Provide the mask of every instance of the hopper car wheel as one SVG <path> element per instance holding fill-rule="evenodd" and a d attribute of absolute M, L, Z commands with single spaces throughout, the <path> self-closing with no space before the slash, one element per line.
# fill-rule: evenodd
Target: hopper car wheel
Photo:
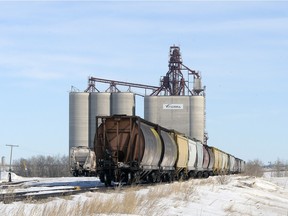
<path fill-rule="evenodd" d="M 151 183 L 155 183 L 156 182 L 156 178 L 155 173 L 151 173 L 150 177 L 150 181 Z"/>
<path fill-rule="evenodd" d="M 153 172 L 153 183 L 159 183 L 161 181 L 161 177 L 159 173 L 157 172 Z"/>
<path fill-rule="evenodd" d="M 175 178 L 175 174 L 173 173 L 169 173 L 168 176 L 168 181 L 169 183 L 174 182 Z"/>
<path fill-rule="evenodd" d="M 204 178 L 208 178 L 209 177 L 209 173 L 205 171 L 204 173 L 203 171 L 203 176 Z"/>
<path fill-rule="evenodd" d="M 185 180 L 184 173 L 182 172 L 180 172 L 178 177 L 179 181 L 184 181 Z"/>
<path fill-rule="evenodd" d="M 100 182 L 103 183 L 105 182 L 104 175 L 104 173 L 101 173 L 100 176 Z"/>
<path fill-rule="evenodd" d="M 190 179 L 191 178 L 195 178 L 195 172 L 194 171 L 190 171 L 188 175 Z"/>
<path fill-rule="evenodd" d="M 104 176 L 104 180 L 106 188 L 107 186 L 111 186 L 111 178 L 109 174 L 105 173 Z"/>
<path fill-rule="evenodd" d="M 132 184 L 135 182 L 134 175 L 133 173 L 129 172 L 127 175 L 127 184 L 131 185 Z"/>
<path fill-rule="evenodd" d="M 172 179 L 171 174 L 166 174 L 165 177 L 165 182 L 169 182 L 170 183 Z"/>
<path fill-rule="evenodd" d="M 154 172 L 150 173 L 147 177 L 147 182 L 150 183 L 156 183 L 157 181 L 157 177 L 155 173 Z"/>
<path fill-rule="evenodd" d="M 76 177 L 80 176 L 79 175 L 77 170 L 73 172 L 73 176 Z"/>
<path fill-rule="evenodd" d="M 150 183 L 150 176 L 148 174 L 145 179 L 146 181 L 146 182 Z"/>
<path fill-rule="evenodd" d="M 134 173 L 134 175 L 133 184 L 137 184 L 140 183 L 140 174 L 141 173 L 138 172 Z"/>
<path fill-rule="evenodd" d="M 180 172 L 179 176 L 179 180 L 182 181 L 188 180 L 189 179 L 188 174 L 187 176 L 183 170 L 182 172 Z"/>
<path fill-rule="evenodd" d="M 170 173 L 171 181 L 171 182 L 175 182 L 173 181 L 177 180 L 177 175 L 173 172 L 174 173 Z"/>
<path fill-rule="evenodd" d="M 201 178 L 203 174 L 202 172 L 198 172 L 197 174 L 197 178 Z"/>
<path fill-rule="evenodd" d="M 161 176 L 159 172 L 156 172 L 155 175 L 155 182 L 157 183 L 161 182 Z"/>
<path fill-rule="evenodd" d="M 128 178 L 126 173 L 124 172 L 123 171 L 120 175 L 120 182 L 128 182 L 127 178 L 128 180 Z M 116 174 L 116 176 L 117 176 L 117 175 Z"/>
<path fill-rule="evenodd" d="M 171 173 L 167 173 L 169 174 L 166 174 L 166 181 L 169 183 L 173 182 L 173 175 Z"/>
<path fill-rule="evenodd" d="M 161 179 L 163 183 L 164 182 L 169 182 L 169 174 L 164 174 Z"/>

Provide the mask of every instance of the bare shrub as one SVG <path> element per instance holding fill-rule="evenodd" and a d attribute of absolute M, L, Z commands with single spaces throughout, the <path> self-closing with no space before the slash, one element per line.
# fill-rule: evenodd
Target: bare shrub
<path fill-rule="evenodd" d="M 25 203 L 35 203 L 36 201 L 33 196 L 28 196 L 22 201 Z"/>
<path fill-rule="evenodd" d="M 281 160 L 278 158 L 274 163 L 272 167 L 273 169 L 272 174 L 271 172 L 271 176 L 276 177 L 286 177 L 288 176 L 287 173 L 288 168 L 287 163 L 286 161 L 286 165 L 283 160 Z"/>
<path fill-rule="evenodd" d="M 234 207 L 234 203 L 230 203 L 229 205 L 224 208 L 224 211 L 230 213 L 234 213 L 238 211 L 235 211 Z"/>
<path fill-rule="evenodd" d="M 244 174 L 249 176 L 258 177 L 262 177 L 264 173 L 263 166 L 263 162 L 258 159 L 256 159 L 252 161 L 248 161 L 246 164 L 245 168 L 245 172 Z"/>
<path fill-rule="evenodd" d="M 183 200 L 185 201 L 189 201 L 192 197 L 194 194 L 195 196 L 196 188 L 196 187 L 193 181 L 190 181 L 186 183 L 182 189 L 182 190 L 184 194 Z"/>
<path fill-rule="evenodd" d="M 12 187 L 8 187 L 8 190 L 7 188 L 6 192 L 3 202 L 4 204 L 8 204 L 13 202 L 15 197 L 15 189 Z"/>
<path fill-rule="evenodd" d="M 231 180 L 230 176 L 226 175 L 220 175 L 216 177 L 217 182 L 221 185 L 225 185 L 229 183 Z"/>
<path fill-rule="evenodd" d="M 202 185 L 213 184 L 215 183 L 215 179 L 211 177 L 210 178 L 204 179 L 199 179 L 198 183 L 197 181 L 198 185 Z"/>

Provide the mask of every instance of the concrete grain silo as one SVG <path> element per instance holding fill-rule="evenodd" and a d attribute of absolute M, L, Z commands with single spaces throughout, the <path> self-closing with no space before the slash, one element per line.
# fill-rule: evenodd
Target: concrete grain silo
<path fill-rule="evenodd" d="M 190 108 L 190 96 L 145 96 L 144 101 L 144 116 L 145 120 L 153 122 L 158 124 L 169 129 L 173 129 L 188 135 L 190 134 L 189 120 Z"/>
<path fill-rule="evenodd" d="M 89 147 L 92 149 L 94 145 L 94 139 L 96 128 L 99 125 L 97 124 L 96 123 L 96 116 L 100 115 L 104 116 L 106 115 L 110 115 L 110 109 L 111 103 L 110 101 L 111 93 L 103 92 L 91 92 L 89 96 Z"/>
<path fill-rule="evenodd" d="M 190 119 L 189 123 L 190 125 L 190 131 L 189 136 L 196 139 L 202 141 L 200 142 L 205 143 L 205 97 L 203 96 L 191 96 L 190 99 L 190 115 L 189 113 Z"/>
<path fill-rule="evenodd" d="M 96 116 L 123 115 L 135 115 L 135 94 L 130 92 L 73 92 L 75 91 L 69 93 L 69 150 L 73 147 L 80 147 L 78 146 L 88 147 L 93 150 L 94 142 L 94 138 L 96 130 L 98 123 L 96 123 Z"/>
<path fill-rule="evenodd" d="M 89 93 L 83 92 L 70 92 L 69 95 L 69 150 L 73 147 L 83 146 L 88 147 L 89 145 Z"/>
<path fill-rule="evenodd" d="M 130 92 L 112 92 L 111 95 L 111 115 L 135 115 L 135 94 Z"/>
<path fill-rule="evenodd" d="M 144 101 L 144 116 L 145 120 L 153 122 L 158 124 L 169 129 L 173 129 L 183 133 L 188 136 L 199 140 L 204 144 L 205 116 L 205 100 L 204 96 L 145 96 Z"/>

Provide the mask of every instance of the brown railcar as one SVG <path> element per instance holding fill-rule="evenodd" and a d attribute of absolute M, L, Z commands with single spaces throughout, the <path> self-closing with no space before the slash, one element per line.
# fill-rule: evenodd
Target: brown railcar
<path fill-rule="evenodd" d="M 100 180 L 107 185 L 111 184 L 111 181 L 131 183 L 143 180 L 151 182 L 157 182 L 164 178 L 171 180 L 173 176 L 174 165 L 177 157 L 177 147 L 169 132 L 155 124 L 153 124 L 135 116 L 101 116 L 96 118 L 96 122 L 101 122 L 101 123 L 97 130 L 95 138 L 94 145 L 97 161 L 97 172 L 100 177 Z"/>

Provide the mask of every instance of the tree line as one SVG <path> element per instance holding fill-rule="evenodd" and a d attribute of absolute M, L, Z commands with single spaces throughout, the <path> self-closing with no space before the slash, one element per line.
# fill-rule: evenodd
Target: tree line
<path fill-rule="evenodd" d="M 281 160 L 278 158 L 274 163 L 270 162 L 269 165 L 264 165 L 262 161 L 258 159 L 253 160 L 249 160 L 246 164 L 245 169 L 245 175 L 257 177 L 262 177 L 266 171 L 271 177 L 288 177 L 288 161 L 284 162 L 286 161 Z"/>
<path fill-rule="evenodd" d="M 37 156 L 34 156 L 30 158 L 26 159 L 22 158 L 13 162 L 13 172 L 18 175 L 20 176 L 27 177 L 66 177 L 71 176 L 71 174 L 69 168 L 69 157 L 67 156 L 46 156 L 41 155 Z"/>

